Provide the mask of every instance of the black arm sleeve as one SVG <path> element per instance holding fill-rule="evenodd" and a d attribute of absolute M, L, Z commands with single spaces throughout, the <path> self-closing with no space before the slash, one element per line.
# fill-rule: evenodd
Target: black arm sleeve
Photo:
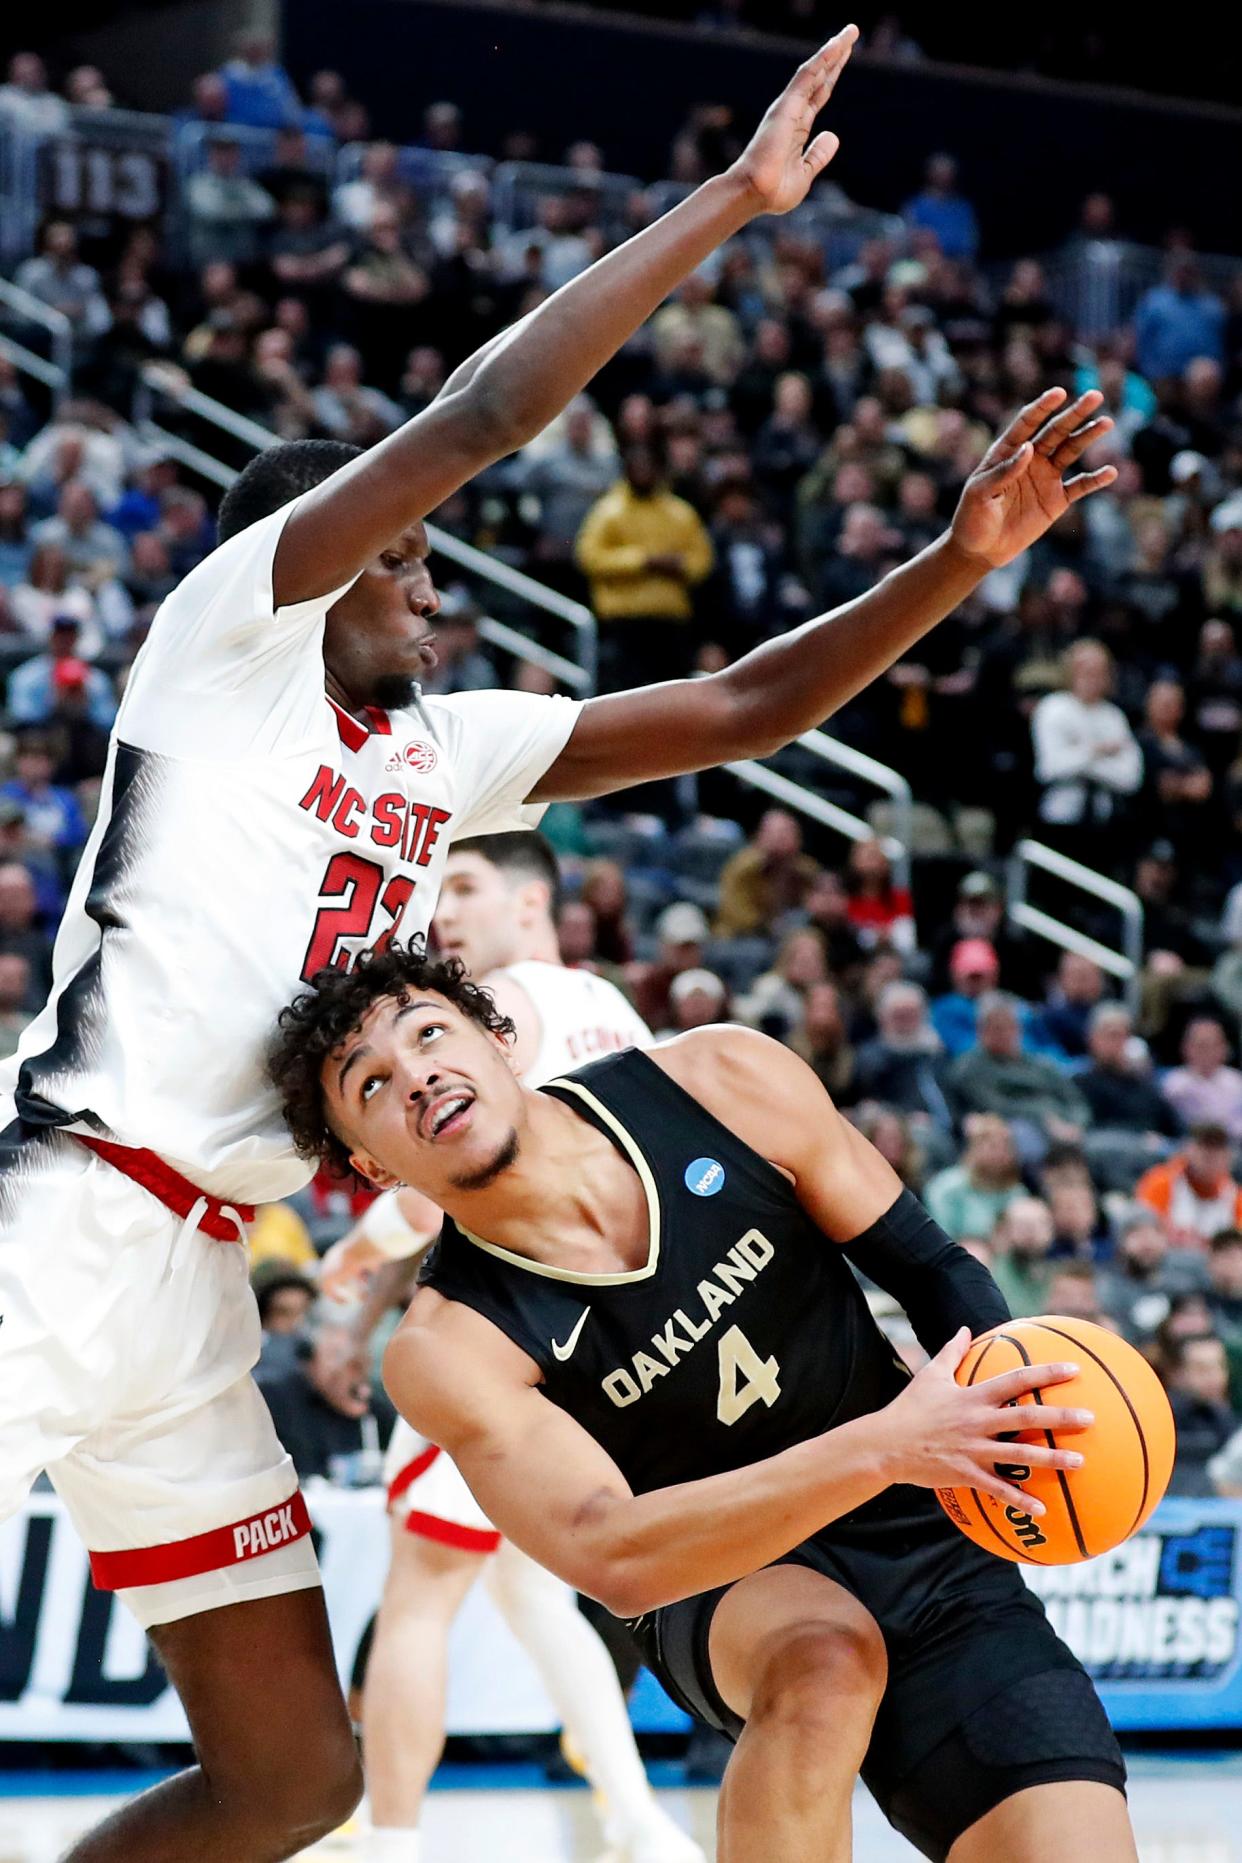
<path fill-rule="evenodd" d="M 861 1272 L 900 1302 L 922 1347 L 932 1356 L 964 1325 L 974 1336 L 1011 1318 L 1005 1299 L 988 1269 L 946 1234 L 909 1190 L 904 1190 L 894 1205 L 864 1232 L 844 1245 L 848 1258 Z"/>

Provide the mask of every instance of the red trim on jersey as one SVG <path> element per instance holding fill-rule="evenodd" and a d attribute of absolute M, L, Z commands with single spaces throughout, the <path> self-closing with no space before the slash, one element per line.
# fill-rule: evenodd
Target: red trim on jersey
<path fill-rule="evenodd" d="M 368 717 L 371 721 L 373 732 L 378 735 L 391 736 L 392 732 L 391 720 L 387 711 L 368 705 L 365 709 Z"/>
<path fill-rule="evenodd" d="M 328 702 L 335 714 L 340 741 L 348 749 L 354 752 L 360 751 L 366 744 L 371 734 L 364 725 L 329 697 Z"/>
<path fill-rule="evenodd" d="M 78 1142 L 155 1196 L 174 1214 L 183 1219 L 187 1218 L 196 1204 L 205 1200 L 207 1207 L 198 1217 L 197 1227 L 213 1239 L 230 1242 L 241 1240 L 237 1222 L 224 1212 L 231 1209 L 245 1226 L 254 1221 L 255 1207 L 248 1204 L 229 1204 L 200 1190 L 149 1149 L 131 1147 L 75 1133 Z"/>
<path fill-rule="evenodd" d="M 429 1514 L 411 1511 L 406 1518 L 404 1524 L 407 1531 L 436 1542 L 478 1554 L 489 1554 L 498 1551 L 503 1536 L 494 1529 L 479 1529 L 444 1520 Z"/>
<path fill-rule="evenodd" d="M 299 1489 L 285 1501 L 240 1520 L 176 1542 L 144 1548 L 89 1553 L 92 1577 L 97 1590 L 111 1591 L 179 1580 L 255 1559 L 308 1535 L 312 1525 L 303 1495 Z"/>
<path fill-rule="evenodd" d="M 429 1443 L 423 1450 L 399 1471 L 388 1485 L 387 1494 L 387 1503 L 390 1510 L 406 1491 L 432 1464 L 440 1453 L 439 1447 Z"/>

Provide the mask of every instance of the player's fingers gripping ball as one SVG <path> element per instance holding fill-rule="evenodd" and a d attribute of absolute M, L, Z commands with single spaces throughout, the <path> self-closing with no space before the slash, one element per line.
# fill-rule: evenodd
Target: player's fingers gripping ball
<path fill-rule="evenodd" d="M 966 1535 L 991 1553 L 1015 1561 L 1046 1565 L 1070 1564 L 1107 1552 L 1128 1538 L 1146 1521 L 1165 1492 L 1173 1464 L 1175 1435 L 1170 1404 L 1154 1371 L 1135 1348 L 1102 1327 L 1076 1319 L 1045 1316 L 1008 1322 L 973 1341 L 955 1375 L 961 1386 L 1026 1366 L 1067 1361 L 1080 1366 L 1076 1378 L 1016 1399 L 1014 1408 L 1038 1411 L 1041 1403 L 1089 1410 L 1096 1420 L 1086 1429 L 1067 1434 L 1059 1445 L 1052 1431 L 1039 1431 L 1036 1418 L 1014 1438 L 1009 1459 L 996 1465 L 1002 1477 L 1044 1503 L 1044 1514 L 1030 1514 L 991 1495 L 967 1487 L 936 1490 L 943 1508 Z M 1029 1467 L 1022 1459 L 1023 1440 L 1079 1450 L 1085 1458 L 1081 1467 L 1067 1470 Z"/>

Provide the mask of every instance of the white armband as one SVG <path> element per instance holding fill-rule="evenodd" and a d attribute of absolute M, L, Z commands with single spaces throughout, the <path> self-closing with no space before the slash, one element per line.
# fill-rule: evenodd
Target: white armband
<path fill-rule="evenodd" d="M 438 1232 L 427 1234 L 415 1229 L 408 1221 L 399 1204 L 400 1188 L 394 1188 L 379 1195 L 366 1210 L 358 1224 L 358 1232 L 389 1261 L 407 1260 L 425 1252 L 435 1240 Z"/>

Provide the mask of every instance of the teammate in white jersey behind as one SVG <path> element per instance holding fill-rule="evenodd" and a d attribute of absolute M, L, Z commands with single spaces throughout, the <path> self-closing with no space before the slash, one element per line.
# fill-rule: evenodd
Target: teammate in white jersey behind
<path fill-rule="evenodd" d="M 1092 418 L 1103 397 L 1048 392 L 1019 415 L 971 477 L 946 535 L 861 598 L 711 675 L 587 702 L 488 692 L 422 704 L 415 679 L 434 658 L 424 516 L 483 468 L 530 442 L 700 262 L 759 213 L 793 209 L 836 151 L 836 137 L 812 130 L 858 34 L 848 27 L 801 68 L 731 168 L 572 281 L 457 370 L 429 408 L 366 453 L 325 441 L 275 445 L 244 470 L 221 506 L 221 545 L 164 601 L 132 670 L 113 733 L 98 811 L 53 949 L 53 991 L 0 1081 L 0 1518 L 21 1506 L 35 1476 L 46 1469 L 90 1549 L 96 1586 L 119 1591 L 148 1632 L 188 1714 L 197 1764 L 131 1802 L 68 1853 L 71 1863 L 279 1863 L 341 1822 L 362 1788 L 297 1480 L 250 1375 L 260 1340 L 242 1244 L 251 1204 L 287 1196 L 307 1181 L 265 1069 L 271 1028 L 302 980 L 429 925 L 450 840 L 532 824 L 524 805 L 579 798 L 773 751 L 842 705 L 1085 494 L 1111 481 L 1112 469 L 1063 477 L 1107 422 Z"/>
<path fill-rule="evenodd" d="M 657 1805 L 637 1753 L 623 1695 L 607 1649 L 564 1585 L 500 1535 L 476 1503 L 453 1461 L 399 1419 L 390 1442 L 386 1466 L 392 1521 L 391 1563 L 368 1665 L 364 1702 L 364 1757 L 371 1818 L 369 1863 L 415 1863 L 422 1803 L 443 1746 L 449 1631 L 471 1587 L 482 1576 L 496 1605 L 533 1661 L 604 1804 L 610 1858 L 631 1863 L 701 1863 L 702 1852 Z M 651 1033 L 616 986 L 590 972 L 562 965 L 555 936 L 559 873 L 554 852 L 538 833 L 470 838 L 450 850 L 434 925 L 437 943 L 487 985 L 514 1024 L 513 1066 L 532 1086 L 604 1053 L 650 1044 Z M 352 1232 L 327 1253 L 323 1269 L 324 1292 L 349 1295 L 365 1272 L 390 1259 L 410 1261 L 435 1239 L 440 1213 L 415 1191 L 384 1192 Z"/>

